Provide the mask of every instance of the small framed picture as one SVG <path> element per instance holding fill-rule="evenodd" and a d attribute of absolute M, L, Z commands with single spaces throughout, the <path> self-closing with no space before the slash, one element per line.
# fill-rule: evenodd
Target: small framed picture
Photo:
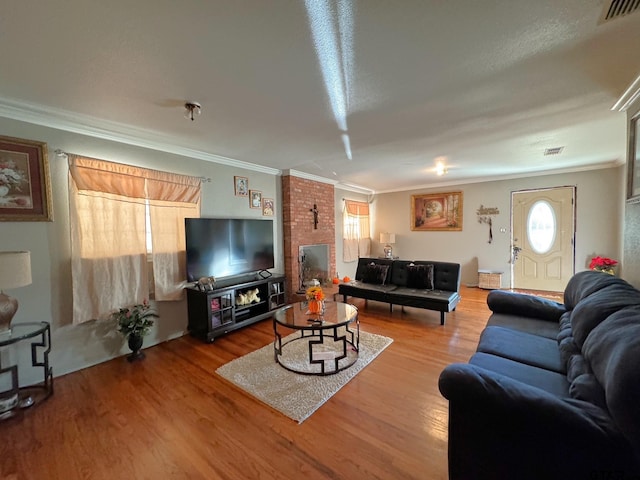
<path fill-rule="evenodd" d="M 248 182 L 248 177 L 234 176 L 234 188 L 236 196 L 241 196 L 246 197 L 249 195 Z"/>
<path fill-rule="evenodd" d="M 249 194 L 250 200 L 250 207 L 253 208 L 262 208 L 262 191 L 250 190 Z"/>
<path fill-rule="evenodd" d="M 43 142 L 0 136 L 0 221 L 52 221 L 53 217 L 51 198 L 51 187 L 47 149 L 47 144 Z"/>
<path fill-rule="evenodd" d="M 262 201 L 262 214 L 265 216 L 273 216 L 274 214 L 274 200 L 270 198 L 263 198 Z"/>

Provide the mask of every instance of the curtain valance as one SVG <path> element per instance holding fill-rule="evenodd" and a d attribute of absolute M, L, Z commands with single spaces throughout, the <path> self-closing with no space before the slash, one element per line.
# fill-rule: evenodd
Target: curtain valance
<path fill-rule="evenodd" d="M 154 170 L 102 160 L 73 155 L 69 155 L 69 163 L 70 173 L 79 191 L 92 191 L 119 195 L 131 198 L 147 199 L 151 201 L 157 200 L 196 204 L 200 201 L 201 182 L 199 177 L 189 176 Z"/>

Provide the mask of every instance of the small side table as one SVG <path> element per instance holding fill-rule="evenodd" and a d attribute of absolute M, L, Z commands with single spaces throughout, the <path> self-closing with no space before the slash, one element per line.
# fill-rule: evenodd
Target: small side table
<path fill-rule="evenodd" d="M 43 383 L 36 385 L 19 388 L 18 365 L 2 365 L 2 359 L 0 355 L 0 376 L 11 375 L 11 388 L 0 392 L 0 420 L 14 416 L 19 409 L 27 408 L 46 399 L 53 394 L 53 376 L 48 357 L 51 349 L 50 323 L 46 322 L 32 322 L 28 323 L 17 323 L 13 325 L 8 333 L 0 334 L 0 348 L 30 340 L 32 366 L 43 368 Z"/>

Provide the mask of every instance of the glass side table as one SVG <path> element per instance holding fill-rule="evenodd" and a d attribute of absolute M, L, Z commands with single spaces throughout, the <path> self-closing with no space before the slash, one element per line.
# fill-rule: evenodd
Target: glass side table
<path fill-rule="evenodd" d="M 12 417 L 21 409 L 27 408 L 46 399 L 53 394 L 53 376 L 48 357 L 51 349 L 50 323 L 46 322 L 32 322 L 28 323 L 17 323 L 11 326 L 10 330 L 0 334 L 0 378 L 9 378 L 11 387 L 0 392 L 0 420 Z M 41 367 L 43 371 L 43 383 L 19 388 L 18 366 L 16 362 L 11 362 L 7 365 L 3 364 L 2 351 L 11 345 L 29 343 L 31 350 L 31 367 Z"/>

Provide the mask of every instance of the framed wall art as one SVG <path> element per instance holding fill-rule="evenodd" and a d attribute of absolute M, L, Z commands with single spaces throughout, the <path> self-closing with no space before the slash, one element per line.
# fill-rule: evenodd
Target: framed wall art
<path fill-rule="evenodd" d="M 250 200 L 250 207 L 253 208 L 262 208 L 262 191 L 250 190 L 249 194 Z"/>
<path fill-rule="evenodd" d="M 248 177 L 234 176 L 234 188 L 235 196 L 240 196 L 247 197 L 249 194 L 248 181 Z"/>
<path fill-rule="evenodd" d="M 629 134 L 628 167 L 627 203 L 636 203 L 640 202 L 640 113 L 631 119 Z"/>
<path fill-rule="evenodd" d="M 262 201 L 262 214 L 265 216 L 273 216 L 274 214 L 274 200 L 270 198 L 263 198 Z"/>
<path fill-rule="evenodd" d="M 416 231 L 461 231 L 463 219 L 463 196 L 462 192 L 449 192 L 445 193 L 411 195 L 411 230 Z"/>
<path fill-rule="evenodd" d="M 52 221 L 51 185 L 46 143 L 9 137 L 0 136 L 0 221 Z"/>

